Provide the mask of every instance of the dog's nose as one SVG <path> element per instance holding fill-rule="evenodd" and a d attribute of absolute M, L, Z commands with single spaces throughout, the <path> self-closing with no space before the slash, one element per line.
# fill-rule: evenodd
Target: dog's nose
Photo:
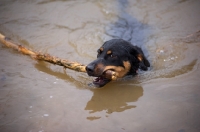
<path fill-rule="evenodd" d="M 94 73 L 94 66 L 89 64 L 89 65 L 86 66 L 86 70 L 88 74 L 88 75 L 92 76 Z"/>

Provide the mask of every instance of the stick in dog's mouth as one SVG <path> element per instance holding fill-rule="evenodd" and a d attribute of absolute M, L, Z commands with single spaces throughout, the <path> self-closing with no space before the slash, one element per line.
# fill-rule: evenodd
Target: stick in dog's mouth
<path fill-rule="evenodd" d="M 102 87 L 109 82 L 113 80 L 116 80 L 117 78 L 117 73 L 114 71 L 110 70 L 106 70 L 101 76 L 97 77 L 93 80 L 93 84 L 94 84 L 98 87 Z"/>

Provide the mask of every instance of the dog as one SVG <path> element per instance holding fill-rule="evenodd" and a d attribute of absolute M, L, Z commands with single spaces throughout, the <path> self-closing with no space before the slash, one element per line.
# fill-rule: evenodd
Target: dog
<path fill-rule="evenodd" d="M 126 41 L 122 39 L 111 39 L 113 40 L 106 41 L 97 51 L 97 59 L 90 63 L 86 66 L 87 75 L 96 77 L 98 78 L 94 79 L 93 84 L 98 87 L 102 87 L 112 80 L 105 77 L 104 73 L 105 75 L 107 70 L 111 70 L 117 73 L 118 77 L 118 78 L 122 78 L 126 76 L 127 75 L 133 75 L 133 76 L 137 74 L 138 69 L 144 70 L 145 71 L 149 69 L 147 68 L 151 66 L 149 62 L 144 55 L 142 50 L 138 47 L 133 45 L 127 41 Z"/>

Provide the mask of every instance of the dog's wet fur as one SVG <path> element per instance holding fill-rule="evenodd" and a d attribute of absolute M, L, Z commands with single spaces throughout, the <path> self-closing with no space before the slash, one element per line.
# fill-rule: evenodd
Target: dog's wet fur
<path fill-rule="evenodd" d="M 117 73 L 117 78 L 121 78 L 127 75 L 135 75 L 137 74 L 137 70 L 140 69 L 146 71 L 150 65 L 149 61 L 147 60 L 142 51 L 139 47 L 135 46 L 134 46 L 130 43 L 122 39 L 114 39 L 107 41 L 97 50 L 98 54 L 97 55 L 97 59 L 92 62 L 86 66 L 86 70 L 89 76 L 93 76 L 98 78 L 94 79 L 93 84 L 97 86 L 97 87 L 101 87 L 111 81 L 111 79 L 106 78 L 106 74 L 105 76 L 107 70 L 111 70 Z"/>

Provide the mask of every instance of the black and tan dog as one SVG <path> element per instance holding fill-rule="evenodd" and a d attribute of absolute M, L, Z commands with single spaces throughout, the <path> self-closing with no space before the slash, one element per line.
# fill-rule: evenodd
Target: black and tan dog
<path fill-rule="evenodd" d="M 97 59 L 87 65 L 86 70 L 89 76 L 92 76 L 97 77 L 93 82 L 96 86 L 101 87 L 111 81 L 111 79 L 106 78 L 106 74 L 105 76 L 107 70 L 111 70 L 113 71 L 117 74 L 117 78 L 121 78 L 127 75 L 136 75 L 138 69 L 141 69 L 146 71 L 150 65 L 149 61 L 146 59 L 142 51 L 139 47 L 135 46 L 134 46 L 130 43 L 122 39 L 113 39 L 104 43 L 97 51 L 98 52 Z"/>

